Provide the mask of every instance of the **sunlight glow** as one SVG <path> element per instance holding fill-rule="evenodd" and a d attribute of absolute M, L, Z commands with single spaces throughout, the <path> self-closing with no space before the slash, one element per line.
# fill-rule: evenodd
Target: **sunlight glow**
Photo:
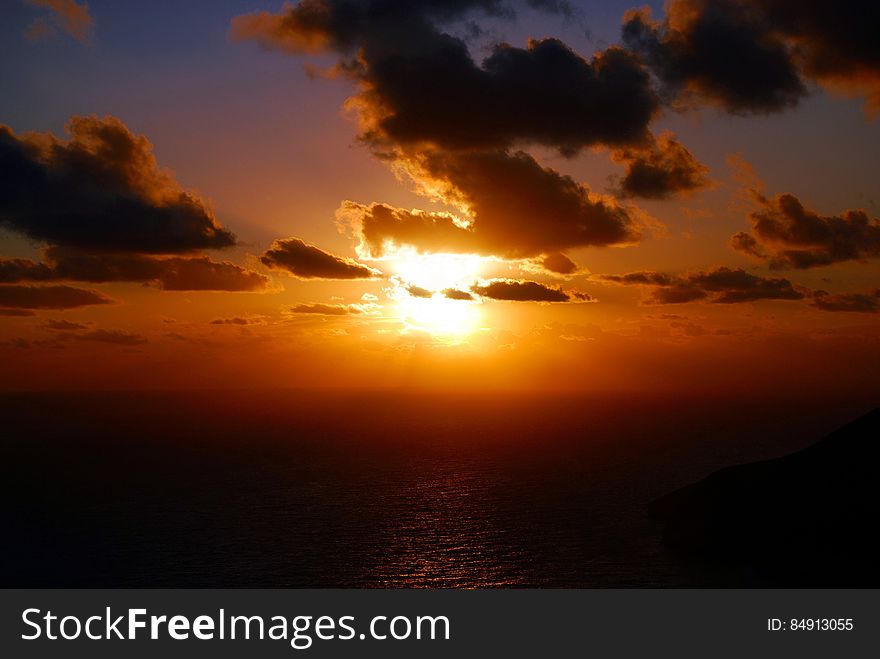
<path fill-rule="evenodd" d="M 397 253 L 389 262 L 390 269 L 395 273 L 392 287 L 386 291 L 389 297 L 395 301 L 397 312 L 407 332 L 424 332 L 448 342 L 458 341 L 478 330 L 481 317 L 479 300 L 459 300 L 446 298 L 443 291 L 450 289 L 466 292 L 479 279 L 485 259 L 475 255 L 447 254 L 422 254 L 411 250 Z M 410 292 L 417 289 L 417 295 Z"/>

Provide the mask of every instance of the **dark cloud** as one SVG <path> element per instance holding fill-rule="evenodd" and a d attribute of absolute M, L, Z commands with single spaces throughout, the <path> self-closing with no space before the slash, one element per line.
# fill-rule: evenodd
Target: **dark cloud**
<path fill-rule="evenodd" d="M 457 289 L 452 288 L 448 288 L 443 290 L 443 294 L 446 298 L 454 300 L 466 301 L 470 301 L 475 299 L 471 293 Z"/>
<path fill-rule="evenodd" d="M 812 296 L 812 305 L 825 311 L 838 312 L 880 313 L 880 288 L 870 293 L 838 294 L 831 294 L 823 290 L 815 291 Z"/>
<path fill-rule="evenodd" d="M 646 301 L 651 304 L 680 304 L 703 300 L 709 297 L 706 291 L 686 282 L 674 284 L 670 286 L 658 287 L 652 290 Z"/>
<path fill-rule="evenodd" d="M 209 324 L 218 325 L 233 325 L 244 326 L 249 324 L 249 321 L 247 319 L 239 317 L 232 317 L 234 318 L 218 319 L 211 320 Z"/>
<path fill-rule="evenodd" d="M 361 229 L 362 247 L 376 258 L 395 246 L 408 245 L 423 251 L 468 252 L 526 259 L 575 247 L 619 245 L 637 241 L 641 235 L 634 211 L 541 164 L 518 148 L 528 144 L 544 144 L 570 156 L 586 146 L 645 147 L 653 141 L 648 127 L 660 107 L 650 76 L 637 55 L 622 48 L 607 48 L 587 60 L 556 39 L 531 40 L 525 48 L 495 43 L 481 63 L 475 62 L 465 41 L 445 31 L 446 24 L 467 17 L 468 13 L 509 14 L 508 2 L 407 2 L 395 0 L 305 0 L 273 14 L 264 12 L 235 18 L 230 29 L 234 39 L 254 39 L 264 46 L 292 53 L 333 53 L 340 57 L 336 72 L 356 82 L 360 91 L 348 102 L 360 119 L 362 140 L 394 169 L 411 177 L 419 192 L 458 209 L 463 217 L 393 208 L 386 205 L 345 203 L 339 211 Z M 564 2 L 537 0 L 531 6 L 570 15 L 571 8 Z"/>
<path fill-rule="evenodd" d="M 425 0 L 415 3 L 410 0 L 300 0 L 296 5 L 287 3 L 279 13 L 260 11 L 233 18 L 230 29 L 230 36 L 236 40 L 255 40 L 266 48 L 297 54 L 322 52 L 329 49 L 345 53 L 355 51 L 366 39 L 377 38 L 381 32 L 390 35 L 396 32 L 404 39 L 413 31 L 435 22 L 444 22 L 462 18 L 467 13 L 479 10 L 489 15 L 509 14 L 510 8 L 505 0 Z"/>
<path fill-rule="evenodd" d="M 132 134 L 122 122 L 115 118 L 75 117 L 68 122 L 69 141 L 62 141 L 49 134 L 29 134 L 18 137 L 7 126 L 0 126 L 0 169 L 4 174 L 0 181 L 0 226 L 42 242 L 89 251 L 127 252 L 162 254 L 185 253 L 201 249 L 229 247 L 235 243 L 234 236 L 219 225 L 205 202 L 185 190 L 165 171 L 159 168 L 146 137 Z"/>
<path fill-rule="evenodd" d="M 730 243 L 735 249 L 753 257 L 769 261 L 771 267 L 804 269 L 848 261 L 880 257 L 880 218 L 871 219 L 863 210 L 849 210 L 837 216 L 824 216 L 805 208 L 798 198 L 790 194 L 782 194 L 770 199 L 754 192 L 755 197 L 761 205 L 760 209 L 750 214 L 750 219 L 753 226 L 752 234 L 741 232 L 733 236 Z"/>
<path fill-rule="evenodd" d="M 638 285 L 649 289 L 648 302 L 658 304 L 676 304 L 704 300 L 712 303 L 729 304 L 751 302 L 761 300 L 800 300 L 805 298 L 805 290 L 795 286 L 788 279 L 763 277 L 749 273 L 741 269 L 719 267 L 709 271 L 689 273 L 681 276 L 649 271 L 629 273 L 622 275 L 599 275 L 598 280 L 624 285 Z"/>
<path fill-rule="evenodd" d="M 28 281 L 50 281 L 58 278 L 54 276 L 53 268 L 44 263 L 38 263 L 28 259 L 0 259 L 0 283 L 14 283 Z"/>
<path fill-rule="evenodd" d="M 344 201 L 337 214 L 341 222 L 348 225 L 359 235 L 364 249 L 374 258 L 381 257 L 396 246 L 413 246 L 425 251 L 456 253 L 480 251 L 476 243 L 473 231 L 462 225 L 461 220 L 448 213 L 434 213 L 425 211 L 396 208 L 385 204 L 362 205 L 351 201 Z"/>
<path fill-rule="evenodd" d="M 648 8 L 628 11 L 624 18 L 623 39 L 625 44 L 643 56 L 650 67 L 674 94 L 690 92 L 736 113 L 762 113 L 778 111 L 795 105 L 807 92 L 784 39 L 774 32 L 764 16 L 754 10 L 755 3 L 744 0 L 674 0 L 666 5 L 666 15 L 662 21 L 654 21 Z"/>
<path fill-rule="evenodd" d="M 421 298 L 429 298 L 433 297 L 434 293 L 433 291 L 414 285 L 406 285 L 405 288 L 408 294 L 414 297 Z"/>
<path fill-rule="evenodd" d="M 120 330 L 110 330 L 98 329 L 84 334 L 77 335 L 76 338 L 83 341 L 105 343 L 122 346 L 135 346 L 147 343 L 147 339 L 140 335 L 133 333 Z"/>
<path fill-rule="evenodd" d="M 0 308 L 0 316 L 11 317 L 31 317 L 36 315 L 36 313 L 30 309 L 10 308 Z"/>
<path fill-rule="evenodd" d="M 537 282 L 524 280 L 498 279 L 490 281 L 483 285 L 474 285 L 471 290 L 482 297 L 496 300 L 513 301 L 561 302 L 568 302 L 572 298 L 565 292 L 556 288 L 552 288 Z"/>
<path fill-rule="evenodd" d="M 469 209 L 470 223 L 442 214 L 395 209 L 382 205 L 363 206 L 349 201 L 339 210 L 349 223 L 360 228 L 364 245 L 373 256 L 382 256 L 389 246 L 409 245 L 424 251 L 471 252 L 517 258 L 527 258 L 577 247 L 619 245 L 636 242 L 640 236 L 639 220 L 633 209 L 620 205 L 611 197 L 598 194 L 569 177 L 542 166 L 526 153 L 482 152 L 461 153 L 426 151 L 406 157 L 405 165 L 414 178 L 443 191 L 448 199 Z"/>
<path fill-rule="evenodd" d="M 169 291 L 258 291 L 266 288 L 268 277 L 228 262 L 217 262 L 205 257 L 158 257 L 136 254 L 89 253 L 53 247 L 45 251 L 45 262 L 39 263 L 24 259 L 12 259 L 0 260 L 0 282 L 39 281 L 81 281 L 93 283 L 126 282 L 139 282 L 148 283 Z"/>
<path fill-rule="evenodd" d="M 619 183 L 619 194 L 628 197 L 639 197 L 653 199 L 665 199 L 678 194 L 690 192 L 705 187 L 708 183 L 708 168 L 701 163 L 679 142 L 671 134 L 664 134 L 645 148 L 626 148 L 612 152 L 612 157 L 617 161 L 626 164 L 626 171 Z"/>
<path fill-rule="evenodd" d="M 356 305 L 344 305 L 315 303 L 317 304 L 300 304 L 295 306 L 290 309 L 291 312 L 297 314 L 308 314 L 338 316 L 362 314 L 364 310 Z"/>
<path fill-rule="evenodd" d="M 56 309 L 61 310 L 93 305 L 111 304 L 113 300 L 96 291 L 81 289 L 63 285 L 43 286 L 17 285 L 0 285 L 0 307 L 23 309 Z"/>
<path fill-rule="evenodd" d="M 544 255 L 538 262 L 539 267 L 547 272 L 562 275 L 572 275 L 580 271 L 580 267 L 570 258 L 566 255 L 559 252 Z"/>
<path fill-rule="evenodd" d="M 635 55 L 615 47 L 599 53 L 588 62 L 555 38 L 529 42 L 525 49 L 503 44 L 497 45 L 480 68 L 473 61 L 464 42 L 447 35 L 437 35 L 428 52 L 422 51 L 408 58 L 393 55 L 366 60 L 361 76 L 366 89 L 360 97 L 365 138 L 373 142 L 415 146 L 429 144 L 452 150 L 477 148 L 498 149 L 521 143 L 537 143 L 555 147 L 569 155 L 587 146 L 636 144 L 648 139 L 648 126 L 659 106 L 648 76 Z"/>
<path fill-rule="evenodd" d="M 876 27 L 880 22 L 880 6 L 873 0 L 850 0 L 843 3 L 830 0 L 816 0 L 806 3 L 795 0 L 760 0 L 758 3 L 772 25 L 792 41 L 794 55 L 804 74 L 834 88 L 849 92 L 863 94 L 867 97 L 870 111 L 880 111 L 880 44 L 876 37 Z"/>
<path fill-rule="evenodd" d="M 769 299 L 795 300 L 804 299 L 804 293 L 796 289 L 789 280 L 782 278 L 767 278 L 752 274 L 740 269 L 733 269 L 725 267 L 720 267 L 708 272 L 694 273 L 687 276 L 688 282 L 706 291 L 713 296 L 711 302 L 730 304 Z"/>
<path fill-rule="evenodd" d="M 62 320 L 51 319 L 46 322 L 46 327 L 51 330 L 65 332 L 87 330 L 89 325 Z"/>
<path fill-rule="evenodd" d="M 370 279 L 383 276 L 381 272 L 348 258 L 337 256 L 322 250 L 297 238 L 277 239 L 259 260 L 268 267 L 287 271 L 300 279 L 333 279 L 337 280 L 360 279 Z"/>
<path fill-rule="evenodd" d="M 665 273 L 649 271 L 640 271 L 619 275 L 600 275 L 598 279 L 614 283 L 625 285 L 635 285 L 662 286 L 666 287 L 671 286 L 679 280 L 675 276 Z"/>
<path fill-rule="evenodd" d="M 309 0 L 286 6 L 278 15 L 262 12 L 233 18 L 231 33 L 236 40 L 254 39 L 266 47 L 292 53 L 337 52 L 343 59 L 338 69 L 358 82 L 362 90 L 352 103 L 360 110 L 364 137 L 370 141 L 404 145 L 432 144 L 446 149 L 503 148 L 522 142 L 542 143 L 569 153 L 593 144 L 629 145 L 644 140 L 659 103 L 649 77 L 635 55 L 621 48 L 610 48 L 587 60 L 556 39 L 532 40 L 525 49 L 503 44 L 495 45 L 480 66 L 473 59 L 466 42 L 441 30 L 441 25 L 475 10 L 497 15 L 505 12 L 508 2 L 443 2 Z M 550 11 L 571 12 L 567 3 L 538 1 L 531 6 Z"/>
<path fill-rule="evenodd" d="M 817 0 L 806 3 L 795 0 L 674 0 L 668 3 L 663 21 L 652 21 L 649 9 L 632 10 L 624 18 L 623 41 L 644 57 L 647 63 L 673 94 L 692 93 L 734 112 L 773 112 L 795 105 L 807 93 L 803 78 L 815 80 L 830 87 L 866 95 L 873 112 L 880 108 L 880 50 L 874 28 L 880 21 L 880 7 L 872 0 L 858 0 L 842 3 L 831 0 Z"/>

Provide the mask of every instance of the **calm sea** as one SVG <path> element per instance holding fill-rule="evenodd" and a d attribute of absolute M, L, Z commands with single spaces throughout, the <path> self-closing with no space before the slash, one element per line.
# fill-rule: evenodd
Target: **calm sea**
<path fill-rule="evenodd" d="M 752 577 L 697 565 L 666 552 L 660 540 L 661 526 L 646 516 L 646 505 L 653 499 L 727 465 L 780 455 L 800 448 L 871 407 L 869 402 L 707 400 L 629 396 L 491 395 L 384 392 L 275 392 L 0 394 L 0 460 L 8 493 L 3 499 L 2 585 L 6 586 L 355 587 L 642 587 L 755 585 Z"/>

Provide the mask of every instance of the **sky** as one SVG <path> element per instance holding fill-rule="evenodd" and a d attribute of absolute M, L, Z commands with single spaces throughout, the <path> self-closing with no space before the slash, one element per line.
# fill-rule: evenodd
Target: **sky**
<path fill-rule="evenodd" d="M 345 0 L 165 2 L 10 0 L 0 8 L 0 357 L 6 390 L 285 387 L 416 387 L 461 390 L 712 392 L 721 395 L 877 391 L 880 356 L 880 213 L 876 172 L 880 170 L 880 50 L 869 28 L 879 9 L 871 3 L 811 3 L 809 11 L 789 0 L 678 0 L 639 7 L 630 2 L 527 0 Z"/>

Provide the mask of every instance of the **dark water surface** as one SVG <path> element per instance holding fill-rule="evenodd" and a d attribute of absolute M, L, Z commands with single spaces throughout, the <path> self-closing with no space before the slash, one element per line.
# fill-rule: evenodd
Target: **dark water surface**
<path fill-rule="evenodd" d="M 550 587 L 756 585 L 751 575 L 725 573 L 689 563 L 668 553 L 660 543 L 660 524 L 646 517 L 645 504 L 722 466 L 780 455 L 801 448 L 872 407 L 874 401 L 763 401 L 514 395 L 450 395 L 402 393 L 216 392 L 212 393 L 0 394 L 0 454 L 6 493 L 2 505 L 2 586 L 461 587 L 530 586 Z"/>

